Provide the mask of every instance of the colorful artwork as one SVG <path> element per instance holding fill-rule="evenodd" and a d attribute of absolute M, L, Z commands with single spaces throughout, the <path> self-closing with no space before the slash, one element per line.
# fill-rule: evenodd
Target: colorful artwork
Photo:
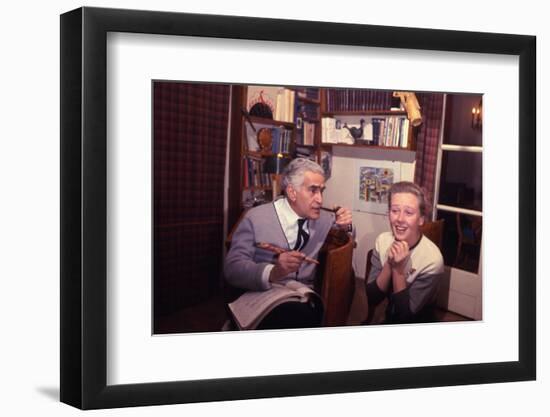
<path fill-rule="evenodd" d="M 388 195 L 390 187 L 395 183 L 401 181 L 401 166 L 400 162 L 393 161 L 363 160 L 356 160 L 356 174 L 354 188 L 355 186 L 353 205 L 353 210 L 376 214 L 387 215 L 388 209 Z"/>
<path fill-rule="evenodd" d="M 394 182 L 394 170 L 390 168 L 366 167 L 359 167 L 359 199 L 366 202 L 382 204 L 387 204 L 388 200 L 387 199 L 389 189 Z"/>

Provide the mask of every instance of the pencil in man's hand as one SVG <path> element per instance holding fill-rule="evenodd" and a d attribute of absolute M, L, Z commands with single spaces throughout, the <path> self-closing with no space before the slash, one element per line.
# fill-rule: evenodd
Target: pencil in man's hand
<path fill-rule="evenodd" d="M 288 251 L 284 249 L 274 245 L 268 243 L 258 242 L 255 245 L 255 246 L 275 253 L 280 254 L 286 252 Z M 309 263 L 313 263 L 319 265 L 319 261 L 316 260 L 312 258 L 305 256 L 303 260 Z"/>

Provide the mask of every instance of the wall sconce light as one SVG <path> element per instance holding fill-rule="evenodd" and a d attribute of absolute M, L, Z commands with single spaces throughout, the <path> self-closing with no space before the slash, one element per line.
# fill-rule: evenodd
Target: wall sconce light
<path fill-rule="evenodd" d="M 478 105 L 472 108 L 471 119 L 471 126 L 473 129 L 480 130 L 482 127 L 482 102 L 481 99 Z"/>
<path fill-rule="evenodd" d="M 403 106 L 407 112 L 407 116 L 411 124 L 415 127 L 419 126 L 422 122 L 422 116 L 420 112 L 420 106 L 417 99 L 415 94 L 412 92 L 405 92 L 397 91 L 392 93 L 394 97 L 399 97 Z"/>

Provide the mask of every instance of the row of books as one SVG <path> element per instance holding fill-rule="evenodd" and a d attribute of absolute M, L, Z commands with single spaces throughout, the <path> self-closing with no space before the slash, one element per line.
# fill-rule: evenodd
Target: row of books
<path fill-rule="evenodd" d="M 277 99 L 277 105 L 274 117 L 274 120 L 282 121 L 287 122 L 294 122 L 295 98 L 295 92 L 286 88 L 279 92 Z"/>
<path fill-rule="evenodd" d="M 288 129 L 281 127 L 275 127 L 271 129 L 272 131 L 272 151 L 274 154 L 283 153 L 290 153 L 291 148 L 292 136 L 292 131 Z"/>
<path fill-rule="evenodd" d="M 399 147 L 408 148 L 409 119 L 405 116 L 371 117 L 365 116 L 362 118 L 365 122 L 362 131 L 362 135 L 358 139 L 363 143 L 376 146 Z M 330 117 L 322 118 L 322 132 L 321 139 L 323 143 L 330 143 L 335 144 L 339 143 L 348 144 L 353 144 L 357 142 L 351 135 L 348 129 L 341 125 L 340 120 Z M 360 128 L 360 122 L 355 124 L 347 124 L 349 128 Z"/>
<path fill-rule="evenodd" d="M 381 118 L 372 118 L 373 144 L 378 146 L 399 147 L 407 148 L 408 142 L 409 120 L 403 116 L 391 116 L 393 117 Z"/>
<path fill-rule="evenodd" d="M 360 89 L 337 89 L 333 88 L 326 91 L 327 109 L 328 112 L 370 111 L 387 111 L 392 110 L 393 92 L 391 91 Z"/>
<path fill-rule="evenodd" d="M 266 129 L 270 131 L 271 135 L 271 152 L 276 153 L 289 153 L 290 151 L 292 140 L 292 130 L 281 127 L 275 127 L 263 124 L 255 124 L 256 131 L 247 123 L 245 127 L 246 131 L 246 147 L 248 151 L 257 152 L 267 149 L 261 149 L 258 139 L 258 131 Z"/>
<path fill-rule="evenodd" d="M 296 142 L 299 145 L 305 145 L 312 146 L 314 145 L 315 131 L 315 123 L 312 123 L 304 121 L 302 124 L 302 129 L 298 131 Z"/>
<path fill-rule="evenodd" d="M 248 156 L 243 158 L 243 187 L 247 188 L 254 187 L 266 187 L 271 186 L 271 181 L 270 174 L 264 172 L 264 167 L 265 161 L 261 158 L 256 158 Z"/>

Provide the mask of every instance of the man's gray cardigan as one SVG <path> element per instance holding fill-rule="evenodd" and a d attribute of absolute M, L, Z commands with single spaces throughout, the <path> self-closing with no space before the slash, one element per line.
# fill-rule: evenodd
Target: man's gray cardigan
<path fill-rule="evenodd" d="M 231 246 L 225 260 L 224 270 L 226 280 L 233 286 L 244 289 L 256 291 L 268 289 L 262 287 L 262 272 L 267 265 L 275 263 L 276 253 L 255 247 L 255 243 L 267 243 L 290 250 L 289 245 L 280 223 L 273 202 L 249 209 L 233 234 Z M 334 214 L 322 210 L 318 219 L 308 221 L 309 239 L 305 247 L 301 250 L 306 256 L 316 259 L 330 229 L 334 222 Z M 315 274 L 315 264 L 303 262 L 297 274 L 290 274 L 288 278 L 296 279 L 312 287 Z"/>

